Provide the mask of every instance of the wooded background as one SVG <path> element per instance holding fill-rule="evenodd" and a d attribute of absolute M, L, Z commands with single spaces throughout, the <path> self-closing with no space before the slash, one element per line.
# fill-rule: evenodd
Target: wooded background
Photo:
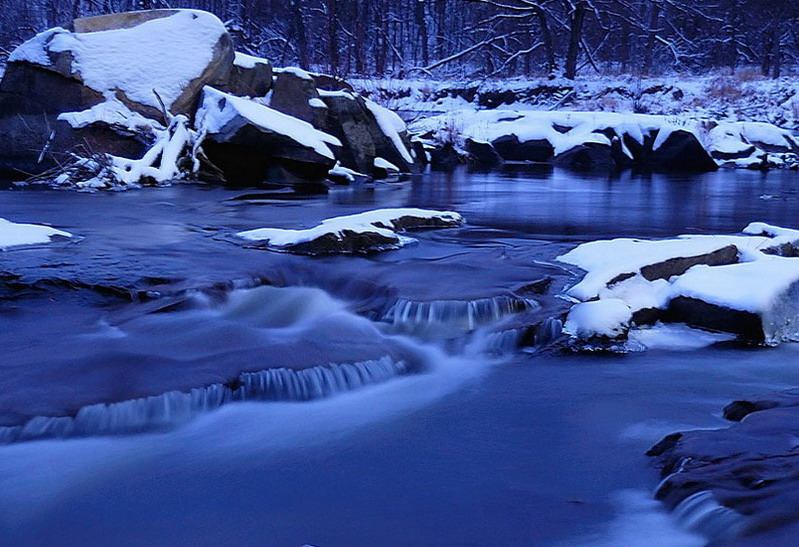
<path fill-rule="evenodd" d="M 230 0 L 0 0 L 0 64 L 16 44 L 45 29 L 66 24 L 75 17 L 139 9 L 190 7 L 214 12 L 229 25 L 240 50 L 269 58 L 278 66 L 294 65 L 343 76 L 434 77 L 499 77 L 557 75 L 573 78 L 592 73 L 662 74 L 670 71 L 701 72 L 716 68 L 734 72 L 742 67 L 754 67 L 764 75 L 776 78 L 797 65 L 799 50 L 799 0 Z"/>

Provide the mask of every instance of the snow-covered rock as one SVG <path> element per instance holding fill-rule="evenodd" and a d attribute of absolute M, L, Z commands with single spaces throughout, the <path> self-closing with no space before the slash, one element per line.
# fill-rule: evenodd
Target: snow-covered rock
<path fill-rule="evenodd" d="M 586 271 L 584 278 L 566 292 L 569 296 L 587 303 L 622 302 L 630 309 L 635 323 L 649 323 L 659 320 L 685 323 L 691 326 L 733 333 L 746 340 L 757 343 L 774 344 L 784 341 L 799 341 L 799 237 L 799 230 L 778 227 L 762 223 L 753 223 L 745 228 L 744 235 L 690 236 L 654 241 L 619 239 L 586 243 L 560 257 L 560 261 L 577 266 Z"/>
<path fill-rule="evenodd" d="M 267 179 L 272 168 L 281 168 L 290 182 L 321 182 L 336 163 L 334 148 L 341 147 L 341 142 L 336 138 L 316 129 L 309 123 L 248 99 L 234 96 L 206 86 L 202 99 L 202 103 L 197 113 L 195 127 L 200 134 L 204 135 L 203 148 L 213 163 L 222 170 L 229 184 L 246 185 L 258 184 Z"/>
<path fill-rule="evenodd" d="M 132 108 L 158 112 L 162 104 L 173 113 L 189 113 L 204 85 L 227 77 L 233 58 L 229 35 L 221 21 L 211 13 L 195 10 L 155 10 L 143 12 L 122 13 L 75 21 L 75 32 L 56 27 L 38 35 L 23 44 L 10 55 L 9 63 L 27 63 L 78 81 L 106 98 L 115 97 Z"/>
<path fill-rule="evenodd" d="M 630 307 L 623 301 L 619 299 L 605 299 L 581 303 L 573 306 L 568 315 L 564 328 L 564 332 L 582 339 L 587 340 L 596 337 L 613 339 L 625 336 L 630 326 L 632 315 Z"/>
<path fill-rule="evenodd" d="M 200 92 L 206 83 L 224 81 L 232 70 L 234 55 L 229 36 L 219 19 L 208 13 L 191 10 L 155 10 L 111 15 L 77 20 L 72 23 L 73 30 L 58 28 L 41 33 L 12 52 L 0 86 L 0 169 L 40 173 L 69 162 L 73 152 L 85 156 L 104 153 L 127 158 L 141 158 L 156 139 L 148 126 L 167 127 L 173 114 L 193 115 Z"/>
<path fill-rule="evenodd" d="M 321 91 L 320 96 L 328 108 L 327 129 L 330 133 L 337 136 L 344 144 L 339 157 L 343 165 L 364 173 L 372 173 L 375 159 L 382 158 L 397 167 L 401 172 L 408 173 L 416 171 L 421 160 L 417 161 L 411 152 L 404 122 L 394 113 L 367 100 L 359 95 L 346 91 Z"/>
<path fill-rule="evenodd" d="M 414 240 L 399 233 L 407 230 L 455 227 L 463 223 L 462 217 L 457 213 L 408 208 L 398 209 L 379 209 L 358 214 L 328 219 L 313 228 L 296 230 L 291 229 L 263 228 L 241 232 L 236 235 L 258 247 L 302 254 L 359 253 L 368 253 L 398 248 Z"/>
<path fill-rule="evenodd" d="M 680 170 L 709 171 L 718 167 L 701 142 L 701 136 L 695 124 L 677 124 L 662 116 L 597 112 L 559 112 L 464 109 L 447 114 L 421 120 L 413 124 L 411 128 L 414 134 L 437 146 L 451 144 L 463 151 L 467 139 L 491 144 L 505 161 L 557 162 L 563 165 L 583 167 L 622 167 L 633 165 L 659 170 Z"/>
<path fill-rule="evenodd" d="M 273 70 L 271 62 L 266 59 L 236 52 L 231 73 L 224 85 L 220 86 L 223 90 L 235 95 L 250 97 L 263 97 L 272 89 L 273 77 Z"/>
<path fill-rule="evenodd" d="M 0 218 L 0 250 L 6 250 L 15 247 L 48 243 L 55 237 L 68 238 L 72 238 L 72 234 L 64 231 L 41 225 L 15 223 L 5 219 Z"/>

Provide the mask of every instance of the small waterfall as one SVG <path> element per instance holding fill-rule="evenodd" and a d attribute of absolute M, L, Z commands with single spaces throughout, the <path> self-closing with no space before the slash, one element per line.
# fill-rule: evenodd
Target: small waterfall
<path fill-rule="evenodd" d="M 674 509 L 674 516 L 681 526 L 710 539 L 713 544 L 729 541 L 741 532 L 745 524 L 743 515 L 718 503 L 710 491 L 699 491 L 680 502 Z"/>
<path fill-rule="evenodd" d="M 158 396 L 146 397 L 108 404 L 95 404 L 81 408 L 74 416 L 56 417 L 34 417 L 24 425 L 0 428 L 0 440 L 2 444 L 48 438 L 121 435 L 170 429 L 187 422 L 200 413 L 211 411 L 229 403 L 249 401 L 305 401 L 323 398 L 369 385 L 381 383 L 398 376 L 412 373 L 411 368 L 403 361 L 395 361 L 388 356 L 381 359 L 350 364 L 335 364 L 299 370 L 281 368 L 241 374 L 231 382 L 193 389 L 189 392 L 171 391 Z"/>
<path fill-rule="evenodd" d="M 393 330 L 400 333 L 446 337 L 473 331 L 478 328 L 498 321 L 510 315 L 539 308 L 539 304 L 533 300 L 503 295 L 475 300 L 452 300 L 418 301 L 399 299 L 383 314 L 381 320 L 392 325 Z"/>

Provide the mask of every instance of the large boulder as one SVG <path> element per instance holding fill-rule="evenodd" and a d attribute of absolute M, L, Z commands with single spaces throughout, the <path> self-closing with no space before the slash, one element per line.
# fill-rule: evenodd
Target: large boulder
<path fill-rule="evenodd" d="M 337 92 L 321 92 L 321 98 L 328 108 L 327 128 L 330 133 L 340 139 L 343 145 L 338 158 L 344 166 L 365 173 L 371 173 L 375 165 L 375 159 L 380 158 L 392 164 L 405 173 L 416 172 L 419 164 L 410 151 L 410 144 L 404 122 L 394 113 L 358 95 L 345 91 Z"/>
<path fill-rule="evenodd" d="M 325 103 L 320 100 L 314 78 L 309 73 L 297 68 L 282 68 L 276 70 L 273 87 L 269 100 L 269 106 L 278 111 L 310 123 L 320 129 L 324 129 L 326 124 L 327 110 Z"/>
<path fill-rule="evenodd" d="M 207 84 L 227 81 L 232 68 L 234 55 L 230 37 L 219 19 L 209 13 L 192 10 L 155 10 L 143 12 L 125 13 L 75 20 L 69 28 L 54 28 L 42 33 L 24 43 L 11 54 L 6 72 L 0 85 L 0 169 L 39 172 L 55 164 L 54 157 L 78 144 L 84 144 L 82 138 L 56 135 L 56 119 L 60 114 L 88 110 L 106 101 L 120 103 L 129 111 L 163 123 L 163 109 L 175 114 L 193 114 L 203 87 Z M 109 135 L 100 139 L 103 151 L 112 146 L 117 137 L 105 128 L 97 131 Z"/>
<path fill-rule="evenodd" d="M 310 124 L 248 99 L 237 97 L 207 86 L 204 92 L 201 106 L 197 113 L 195 124 L 197 131 L 206 136 L 202 146 L 210 161 L 222 171 L 227 182 L 232 185 L 257 185 L 268 179 L 278 180 L 299 186 L 320 185 L 336 162 L 334 151 L 342 145 L 338 139 L 316 129 Z"/>
<path fill-rule="evenodd" d="M 219 88 L 225 91 L 238 96 L 255 97 L 264 97 L 272 89 L 273 79 L 273 69 L 271 63 L 266 59 L 261 58 L 237 52 L 235 58 L 232 70 L 226 82 Z"/>

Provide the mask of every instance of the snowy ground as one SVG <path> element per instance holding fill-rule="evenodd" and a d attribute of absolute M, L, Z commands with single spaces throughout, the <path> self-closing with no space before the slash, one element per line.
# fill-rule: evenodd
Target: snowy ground
<path fill-rule="evenodd" d="M 788 76 L 777 80 L 764 79 L 753 69 L 743 69 L 736 74 L 714 73 L 702 76 L 674 75 L 646 78 L 627 75 L 583 77 L 575 82 L 564 79 L 531 79 L 452 81 L 372 79 L 351 80 L 357 89 L 380 104 L 403 113 L 406 118 L 412 120 L 424 114 L 445 112 L 468 107 L 545 110 L 564 110 L 628 112 L 673 116 L 683 119 L 714 119 L 732 121 L 759 121 L 772 123 L 791 130 L 799 129 L 799 80 Z"/>

